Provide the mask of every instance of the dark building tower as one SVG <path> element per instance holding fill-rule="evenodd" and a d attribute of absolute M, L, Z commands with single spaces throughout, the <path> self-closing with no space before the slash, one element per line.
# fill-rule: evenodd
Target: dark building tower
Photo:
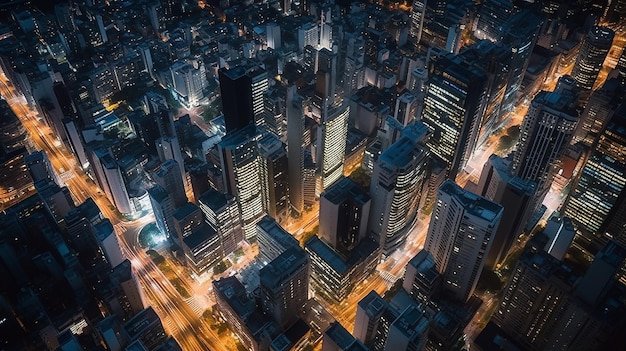
<path fill-rule="evenodd" d="M 432 136 L 426 143 L 432 153 L 445 161 L 449 169 L 448 174 L 449 178 L 454 179 L 458 171 L 464 167 L 474 149 L 485 105 L 486 76 L 483 72 L 475 67 L 470 67 L 458 57 L 448 55 L 437 60 L 432 68 L 429 88 L 425 99 L 424 108 L 421 119 L 431 132 Z"/>
<path fill-rule="evenodd" d="M 259 273 L 263 310 L 274 319 L 283 330 L 289 328 L 297 319 L 300 311 L 308 299 L 309 271 L 309 263 L 308 258 L 304 250 L 299 247 L 294 247 L 286 251 L 273 260 L 266 266 L 261 269 Z"/>
<path fill-rule="evenodd" d="M 585 91 L 590 92 L 593 87 L 607 55 L 612 45 L 613 39 L 615 35 L 614 31 L 607 27 L 595 26 L 588 33 L 584 40 L 575 64 L 571 75 L 576 81 L 578 86 Z"/>
<path fill-rule="evenodd" d="M 575 96 L 567 91 L 558 93 L 542 91 L 534 98 L 522 124 L 521 134 L 516 151 L 514 155 L 513 166 L 514 173 L 522 179 L 537 182 L 539 191 L 547 184 L 551 184 L 551 172 L 554 168 L 554 163 L 558 158 L 565 147 L 569 144 L 578 120 L 578 112 L 574 109 Z"/>
<path fill-rule="evenodd" d="M 504 209 L 502 220 L 492 240 L 492 244 L 484 266 L 492 270 L 503 260 L 517 237 L 523 230 L 534 209 L 534 194 L 536 190 L 536 183 L 528 180 L 523 180 L 511 174 L 510 162 L 495 155 L 491 155 L 488 161 L 483 167 L 476 193 L 501 205 Z"/>
<path fill-rule="evenodd" d="M 320 195 L 320 218 L 319 233 L 320 237 L 336 250 L 342 253 L 346 253 L 355 247 L 358 243 L 367 233 L 367 223 L 369 215 L 370 203 L 370 196 L 353 181 L 348 178 L 343 178 Z"/>
<path fill-rule="evenodd" d="M 246 72 L 245 67 L 236 67 L 229 70 L 223 69 L 219 70 L 220 93 L 222 104 L 222 110 L 224 115 L 226 130 L 227 134 L 240 128 L 241 129 L 254 121 L 252 85 L 252 78 Z"/>
<path fill-rule="evenodd" d="M 571 217 L 578 231 L 594 251 L 600 248 L 611 238 L 626 244 L 626 217 L 623 212 L 625 207 L 626 195 L 626 106 L 622 106 L 612 117 L 598 140 L 584 166 L 578 181 L 570 195 L 564 208 L 565 215 Z"/>
<path fill-rule="evenodd" d="M 590 147 L 595 143 L 611 117 L 620 105 L 623 99 L 626 88 L 623 83 L 618 79 L 609 79 L 604 83 L 602 87 L 594 91 L 591 95 L 581 115 L 580 120 L 576 128 L 573 144 L 579 141 Z"/>
<path fill-rule="evenodd" d="M 499 40 L 500 30 L 505 21 L 510 17 L 513 11 L 513 4 L 508 0 L 487 0 L 481 4 L 475 19 L 476 25 L 475 36 L 480 39 L 487 39 L 493 42 Z"/>

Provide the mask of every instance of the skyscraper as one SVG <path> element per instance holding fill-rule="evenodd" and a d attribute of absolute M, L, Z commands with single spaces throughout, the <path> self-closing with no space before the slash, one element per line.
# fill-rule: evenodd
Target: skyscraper
<path fill-rule="evenodd" d="M 407 133 L 380 155 L 374 166 L 370 186 L 370 192 L 372 199 L 369 221 L 369 227 L 372 234 L 378 239 L 383 250 L 383 254 L 388 255 L 396 249 L 403 245 L 409 230 L 418 213 L 418 207 L 420 202 L 422 186 L 427 173 L 428 159 L 428 151 L 422 146 L 418 145 L 424 136 L 413 138 Z"/>
<path fill-rule="evenodd" d="M 612 45 L 613 39 L 615 35 L 614 31 L 608 27 L 594 26 L 587 34 L 584 39 L 571 75 L 576 81 L 578 86 L 589 93 L 593 87 L 607 55 Z"/>
<path fill-rule="evenodd" d="M 162 163 L 160 166 L 152 175 L 153 180 L 159 185 L 164 188 L 172 199 L 174 207 L 177 208 L 183 206 L 187 201 L 183 180 L 179 169 L 179 165 L 174 159 L 169 159 Z"/>
<path fill-rule="evenodd" d="M 264 197 L 264 187 L 261 161 L 258 150 L 258 141 L 260 136 L 254 125 L 250 124 L 244 128 L 226 135 L 218 145 L 224 183 L 228 193 L 236 197 L 242 216 L 244 234 L 246 240 L 255 240 L 256 236 L 255 224 L 265 215 L 267 207 Z"/>
<path fill-rule="evenodd" d="M 143 310 L 145 306 L 145 299 L 143 292 L 136 275 L 132 269 L 130 261 L 126 259 L 121 263 L 115 267 L 113 269 L 110 275 L 111 283 L 117 303 L 116 306 L 119 306 L 120 310 L 114 312 L 125 321 Z"/>
<path fill-rule="evenodd" d="M 317 129 L 317 154 L 316 161 L 320 176 L 320 192 L 326 189 L 340 178 L 343 174 L 343 170 L 345 154 L 348 118 L 350 109 L 348 106 L 329 107 L 326 100 L 324 99 L 321 106 L 322 110 L 320 124 Z"/>
<path fill-rule="evenodd" d="M 306 253 L 299 247 L 293 247 L 284 252 L 266 265 L 259 271 L 261 295 L 263 310 L 275 320 L 280 327 L 284 330 L 288 329 L 297 319 L 301 309 L 308 300 L 309 276 L 309 262 Z"/>
<path fill-rule="evenodd" d="M 214 190 L 209 190 L 200 196 L 198 200 L 198 204 L 203 214 L 205 222 L 217 232 L 220 238 L 221 246 L 225 257 L 237 249 L 238 245 L 244 238 L 242 226 L 240 210 L 233 196 L 228 194 L 224 194 Z"/>
<path fill-rule="evenodd" d="M 482 3 L 478 9 L 475 21 L 476 29 L 473 34 L 480 39 L 486 39 L 494 42 L 499 40 L 501 27 L 510 17 L 513 11 L 513 5 L 510 0 L 487 0 Z"/>
<path fill-rule="evenodd" d="M 439 58 L 434 64 L 421 118 L 422 122 L 427 125 L 433 136 L 426 143 L 431 153 L 442 159 L 448 166 L 448 177 L 454 179 L 457 173 L 464 168 L 475 146 L 486 102 L 486 77 L 484 73 L 474 67 L 469 67 L 459 58 L 451 55 Z"/>
<path fill-rule="evenodd" d="M 571 218 L 582 238 L 596 250 L 601 248 L 611 237 L 626 244 L 626 233 L 624 217 L 619 215 L 620 209 L 626 200 L 626 148 L 626 106 L 622 106 L 611 118 L 587 160 L 576 183 L 571 192 L 564 207 L 564 214 Z"/>
<path fill-rule="evenodd" d="M 224 116 L 227 133 L 243 128 L 254 121 L 253 99 L 252 88 L 252 78 L 247 74 L 244 67 L 239 66 L 228 70 L 224 69 L 219 70 L 220 93 L 222 104 L 222 111 Z"/>
<path fill-rule="evenodd" d="M 343 253 L 347 253 L 355 247 L 361 239 L 367 235 L 367 222 L 370 211 L 370 196 L 353 181 L 349 178 L 344 178 L 339 181 L 330 187 L 320 195 L 320 211 L 319 236 L 332 247 L 339 252 Z"/>
<path fill-rule="evenodd" d="M 261 173 L 264 179 L 265 201 L 268 204 L 267 213 L 278 221 L 284 223 L 289 216 L 289 200 L 288 177 L 288 165 L 287 152 L 283 143 L 272 133 L 265 133 L 258 142 L 262 168 Z"/>
<path fill-rule="evenodd" d="M 504 209 L 501 223 L 492 239 L 492 245 L 484 265 L 490 269 L 494 269 L 505 257 L 515 240 L 522 231 L 535 208 L 534 196 L 536 189 L 536 183 L 529 180 L 523 180 L 512 175 L 509 160 L 503 159 L 494 154 L 490 156 L 487 162 L 483 167 L 477 187 L 476 193 L 501 205 Z"/>
<path fill-rule="evenodd" d="M 428 230 L 424 249 L 432 254 L 435 260 L 438 272 L 442 274 L 443 288 L 455 299 L 466 302 L 472 295 L 492 244 L 492 239 L 499 226 L 504 209 L 498 204 L 463 189 L 450 180 L 446 180 L 439 189 Z"/>
<path fill-rule="evenodd" d="M 565 146 L 569 144 L 578 120 L 578 113 L 575 108 L 575 96 L 568 91 L 558 92 L 550 92 L 542 91 L 535 96 L 521 126 L 521 134 L 513 160 L 513 171 L 521 179 L 534 181 L 538 183 L 537 189 L 541 192 L 544 186 L 550 184 L 555 161 L 557 160 Z"/>
<path fill-rule="evenodd" d="M 297 94 L 297 90 L 295 86 L 290 86 L 287 91 L 286 105 L 287 125 L 288 178 L 289 197 L 289 201 L 292 207 L 296 212 L 301 213 L 304 209 L 304 186 L 303 182 L 304 164 L 303 139 L 305 117 L 303 110 L 303 104 L 302 97 Z"/>
<path fill-rule="evenodd" d="M 580 120 L 576 128 L 573 143 L 580 141 L 590 147 L 595 143 L 611 117 L 620 105 L 623 99 L 626 88 L 620 80 L 616 79 L 609 79 L 604 83 L 600 89 L 593 91 L 580 117 Z"/>
<path fill-rule="evenodd" d="M 409 33 L 411 37 L 415 38 L 415 44 L 419 43 L 421 39 L 424 22 L 424 18 L 426 7 L 426 0 L 415 0 L 412 6 L 410 16 L 410 31 Z"/>

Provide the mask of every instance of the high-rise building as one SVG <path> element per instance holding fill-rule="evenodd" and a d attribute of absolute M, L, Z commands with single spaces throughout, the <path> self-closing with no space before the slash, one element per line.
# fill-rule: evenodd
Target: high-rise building
<path fill-rule="evenodd" d="M 411 37 L 415 38 L 415 43 L 419 43 L 421 39 L 422 34 L 422 30 L 424 23 L 424 18 L 426 7 L 426 0 L 414 0 L 411 10 L 410 17 L 411 24 L 409 33 Z"/>
<path fill-rule="evenodd" d="M 280 49 L 282 44 L 281 37 L 281 26 L 276 23 L 272 22 L 267 24 L 266 27 L 267 43 L 267 47 L 273 49 Z"/>
<path fill-rule="evenodd" d="M 108 219 L 104 219 L 103 221 L 93 226 L 93 232 L 98 245 L 101 249 L 112 269 L 122 263 L 125 259 L 120 246 L 117 236 L 111 223 Z"/>
<path fill-rule="evenodd" d="M 263 263 L 269 263 L 275 259 L 290 248 L 299 247 L 299 241 L 296 239 L 276 222 L 272 217 L 266 216 L 257 223 L 257 238 L 259 249 L 259 261 Z"/>
<path fill-rule="evenodd" d="M 441 284 L 441 275 L 438 273 L 434 257 L 427 250 L 420 250 L 407 264 L 403 280 L 403 289 L 411 295 L 418 303 L 427 304 L 430 302 L 433 295 L 438 289 Z"/>
<path fill-rule="evenodd" d="M 473 34 L 479 39 L 486 39 L 494 42 L 500 40 L 500 31 L 502 26 L 508 19 L 514 10 L 513 5 L 510 0 L 489 0 L 482 2 L 476 15 L 475 23 L 476 27 Z"/>
<path fill-rule="evenodd" d="M 247 74 L 244 67 L 239 66 L 228 70 L 224 69 L 219 69 L 220 93 L 225 123 L 227 133 L 243 128 L 254 121 L 253 101 L 252 90 L 252 78 Z"/>
<path fill-rule="evenodd" d="M 536 189 L 536 183 L 529 180 L 523 180 L 512 175 L 509 160 L 503 159 L 494 154 L 490 156 L 481 173 L 476 191 L 478 195 L 483 196 L 501 205 L 504 209 L 502 219 L 497 231 L 491 240 L 492 244 L 484 266 L 492 270 L 503 260 L 518 236 L 522 232 L 534 210 L 535 206 L 534 196 Z"/>
<path fill-rule="evenodd" d="M 343 171 L 346 143 L 348 118 L 350 109 L 348 105 L 344 106 L 329 107 L 325 98 L 322 104 L 322 111 L 319 125 L 317 129 L 317 152 L 316 161 L 320 176 L 320 192 L 326 189 L 342 177 Z"/>
<path fill-rule="evenodd" d="M 287 250 L 270 262 L 259 271 L 261 297 L 263 310 L 276 321 L 280 328 L 285 330 L 295 323 L 303 307 L 308 300 L 309 278 L 309 262 L 306 253 L 299 247 L 294 247 Z"/>
<path fill-rule="evenodd" d="M 264 196 L 266 184 L 263 183 L 262 164 L 258 149 L 258 141 L 260 136 L 254 125 L 250 124 L 244 128 L 228 134 L 222 139 L 218 146 L 225 187 L 228 193 L 236 197 L 241 213 L 245 240 L 255 240 L 256 234 L 255 225 L 265 214 L 267 207 Z"/>
<path fill-rule="evenodd" d="M 370 293 L 358 302 L 357 307 L 353 333 L 354 337 L 362 342 L 371 349 L 377 350 L 383 348 L 386 336 L 381 330 L 386 330 L 388 334 L 389 326 L 395 317 L 388 318 L 391 313 L 388 302 L 383 299 L 376 291 L 372 290 Z"/>
<path fill-rule="evenodd" d="M 149 350 L 153 350 L 167 339 L 167 335 L 162 324 L 160 319 L 152 307 L 149 306 L 124 324 L 122 331 L 129 343 L 139 339 L 143 345 Z"/>
<path fill-rule="evenodd" d="M 290 86 L 287 91 L 286 106 L 287 128 L 287 145 L 289 202 L 291 206 L 296 212 L 301 213 L 304 209 L 304 197 L 303 193 L 304 189 L 303 179 L 304 165 L 303 138 L 305 115 L 304 114 L 302 97 L 297 94 L 297 90 L 295 86 Z"/>
<path fill-rule="evenodd" d="M 619 215 L 620 209 L 626 200 L 626 142 L 626 107 L 622 106 L 610 119 L 585 163 L 579 177 L 570 194 L 564 207 L 564 214 L 572 219 L 577 230 L 589 245 L 595 250 L 601 248 L 609 239 L 613 238 L 626 244 L 626 233 L 624 217 Z"/>
<path fill-rule="evenodd" d="M 459 57 L 451 56 L 445 56 L 438 59 L 434 64 L 421 118 L 422 122 L 427 125 L 433 136 L 426 143 L 431 153 L 445 161 L 448 166 L 448 178 L 454 179 L 457 173 L 464 168 L 475 146 L 486 102 L 486 76 L 482 71 L 474 67 L 468 67 Z"/>
<path fill-rule="evenodd" d="M 269 85 L 268 72 L 259 67 L 250 70 L 248 70 L 247 74 L 250 78 L 251 83 L 250 87 L 252 99 L 252 109 L 254 121 L 256 125 L 260 125 L 264 123 L 265 113 L 264 93 L 268 90 Z M 235 94 L 240 94 L 240 92 L 235 92 Z"/>
<path fill-rule="evenodd" d="M 316 75 L 317 73 L 316 82 L 317 86 L 316 91 L 323 98 L 327 98 L 332 105 L 336 89 L 337 79 L 337 54 L 325 48 L 324 49 L 319 50 L 317 56 L 317 68 Z"/>
<path fill-rule="evenodd" d="M 544 235 L 538 235 L 530 240 L 514 268 L 511 276 L 504 290 L 504 296 L 492 320 L 514 341 L 524 349 L 535 350 L 556 349 L 560 350 L 573 349 L 605 349 L 616 341 L 615 337 L 622 323 L 617 321 L 622 318 L 617 311 L 625 305 L 618 300 L 621 288 L 615 290 L 615 273 L 623 263 L 626 251 L 623 247 L 611 243 L 598 254 L 582 278 L 575 274 L 570 266 L 542 250 L 548 240 Z"/>
<path fill-rule="evenodd" d="M 131 266 L 131 262 L 127 259 L 115 267 L 113 269 L 110 275 L 111 285 L 113 288 L 115 299 L 117 303 L 115 306 L 120 308 L 117 312 L 114 308 L 115 314 L 119 316 L 124 321 L 129 319 L 144 309 L 146 304 L 142 289 L 136 275 Z"/>
<path fill-rule="evenodd" d="M 423 310 L 415 306 L 410 306 L 404 310 L 396 320 L 389 326 L 389 330 L 385 345 L 384 351 L 407 350 L 412 350 L 416 351 L 425 349 L 429 327 L 429 320 Z"/>
<path fill-rule="evenodd" d="M 172 78 L 173 88 L 182 104 L 190 108 L 200 105 L 201 100 L 205 99 L 204 90 L 208 85 L 204 65 L 200 64 L 198 68 L 196 68 L 191 64 L 184 61 L 176 61 L 170 68 Z"/>
<path fill-rule="evenodd" d="M 177 243 L 182 247 L 182 243 L 183 239 L 192 234 L 199 227 L 204 223 L 202 212 L 198 206 L 188 202 L 174 211 L 172 215 L 174 228 L 176 234 L 175 238 Z"/>
<path fill-rule="evenodd" d="M 503 99 L 502 106 L 503 111 L 511 111 L 518 101 L 524 76 L 530 61 L 531 55 L 537 39 L 539 31 L 544 21 L 540 16 L 531 10 L 525 9 L 511 16 L 503 25 L 501 31 L 500 42 L 510 48 L 513 54 L 510 66 L 510 72 L 506 90 Z"/>
<path fill-rule="evenodd" d="M 187 197 L 186 197 L 184 185 L 179 168 L 179 164 L 174 159 L 169 159 L 162 163 L 156 171 L 152 173 L 152 177 L 155 182 L 167 191 L 173 202 L 175 208 L 180 207 L 187 203 Z"/>
<path fill-rule="evenodd" d="M 335 250 L 342 253 L 347 253 L 355 247 L 361 239 L 367 235 L 367 223 L 370 211 L 370 196 L 357 184 L 349 178 L 343 178 L 330 187 L 320 195 L 319 232 L 319 236 Z"/>
<path fill-rule="evenodd" d="M 571 75 L 576 81 L 579 87 L 588 93 L 592 90 L 605 59 L 608 53 L 611 48 L 615 32 L 611 29 L 607 27 L 597 26 L 592 27 L 583 40 L 583 42 Z"/>
<path fill-rule="evenodd" d="M 338 322 L 333 322 L 324 332 L 322 343 L 322 351 L 367 351 L 368 349 L 362 342 L 353 336 Z"/>
<path fill-rule="evenodd" d="M 176 237 L 176 233 L 174 227 L 174 223 L 173 214 L 175 210 L 172 199 L 164 188 L 158 185 L 149 189 L 148 193 L 152 209 L 155 216 L 155 223 L 160 232 L 168 238 L 175 239 Z"/>
<path fill-rule="evenodd" d="M 62 186 L 64 183 L 60 177 L 58 176 L 51 163 L 45 151 L 41 150 L 42 151 L 35 151 L 25 156 L 24 159 L 34 184 L 41 180 L 48 180 L 53 181 L 57 184 Z"/>
<path fill-rule="evenodd" d="M 319 29 L 313 22 L 309 22 L 304 24 L 298 28 L 298 48 L 301 53 L 305 47 L 310 46 L 317 49 L 319 42 Z"/>
<path fill-rule="evenodd" d="M 499 226 L 503 213 L 503 209 L 500 205 L 461 188 L 454 182 L 447 180 L 440 187 L 433 211 L 424 248 L 433 255 L 438 272 L 442 275 L 442 286 L 454 299 L 467 302 L 472 295 L 492 244 L 492 239 Z"/>
<path fill-rule="evenodd" d="M 611 117 L 615 112 L 622 102 L 626 88 L 623 83 L 616 79 L 608 79 L 600 89 L 593 91 L 580 117 L 580 120 L 576 128 L 573 143 L 580 141 L 590 147 L 595 143 Z"/>
<path fill-rule="evenodd" d="M 538 183 L 537 188 L 541 192 L 544 186 L 550 184 L 554 165 L 564 148 L 569 144 L 578 120 L 578 113 L 575 108 L 575 96 L 569 92 L 550 92 L 542 91 L 535 96 L 521 126 L 521 134 L 513 160 L 513 171 L 521 179 L 534 181 Z"/>
<path fill-rule="evenodd" d="M 228 255 L 236 250 L 240 242 L 244 240 L 244 236 L 242 227 L 240 210 L 233 195 L 224 194 L 214 190 L 209 190 L 200 196 L 198 200 L 198 204 L 203 214 L 205 222 L 217 232 L 219 236 L 224 257 Z"/>
<path fill-rule="evenodd" d="M 262 166 L 261 174 L 264 178 L 265 200 L 268 206 L 267 213 L 278 221 L 283 223 L 289 218 L 289 200 L 288 177 L 288 165 L 287 152 L 283 143 L 272 133 L 265 133 L 261 138 L 258 143 Z"/>
<path fill-rule="evenodd" d="M 109 150 L 97 148 L 92 150 L 89 154 L 91 161 L 91 165 L 98 184 L 106 196 L 117 209 L 121 213 L 126 214 L 130 214 L 134 213 L 134 207 L 131 203 L 127 188 L 119 165 L 111 154 Z"/>
<path fill-rule="evenodd" d="M 427 173 L 428 159 L 428 152 L 425 147 L 418 145 L 423 139 L 426 131 L 424 126 L 420 124 L 422 132 L 413 137 L 409 133 L 405 134 L 380 155 L 374 166 L 370 186 L 370 194 L 372 198 L 369 220 L 369 229 L 372 235 L 378 239 L 383 250 L 383 254 L 388 255 L 403 244 L 408 234 L 408 231 L 417 215 L 421 196 L 421 189 Z"/>

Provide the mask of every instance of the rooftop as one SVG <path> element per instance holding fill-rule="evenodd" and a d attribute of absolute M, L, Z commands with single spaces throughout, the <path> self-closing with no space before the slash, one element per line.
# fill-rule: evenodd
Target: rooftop
<path fill-rule="evenodd" d="M 440 187 L 439 191 L 451 195 L 461 203 L 466 211 L 467 212 L 473 215 L 488 221 L 494 221 L 497 216 L 503 212 L 502 206 L 485 198 L 465 190 L 451 180 L 446 180 Z"/>
<path fill-rule="evenodd" d="M 292 247 L 281 254 L 264 267 L 259 271 L 261 285 L 271 289 L 280 286 L 286 278 L 298 271 L 306 264 L 307 266 L 308 258 L 304 250 L 298 247 Z"/>

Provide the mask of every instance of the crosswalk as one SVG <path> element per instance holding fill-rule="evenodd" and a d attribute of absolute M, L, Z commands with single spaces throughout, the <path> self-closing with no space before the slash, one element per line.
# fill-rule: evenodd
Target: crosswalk
<path fill-rule="evenodd" d="M 401 277 L 398 277 L 386 271 L 382 270 L 379 271 L 379 274 L 389 288 L 394 285 L 394 283 Z"/>
<path fill-rule="evenodd" d="M 201 303 L 198 302 L 197 299 L 192 296 L 191 298 L 185 299 L 185 301 L 195 314 L 199 317 L 204 313 L 204 308 Z"/>

